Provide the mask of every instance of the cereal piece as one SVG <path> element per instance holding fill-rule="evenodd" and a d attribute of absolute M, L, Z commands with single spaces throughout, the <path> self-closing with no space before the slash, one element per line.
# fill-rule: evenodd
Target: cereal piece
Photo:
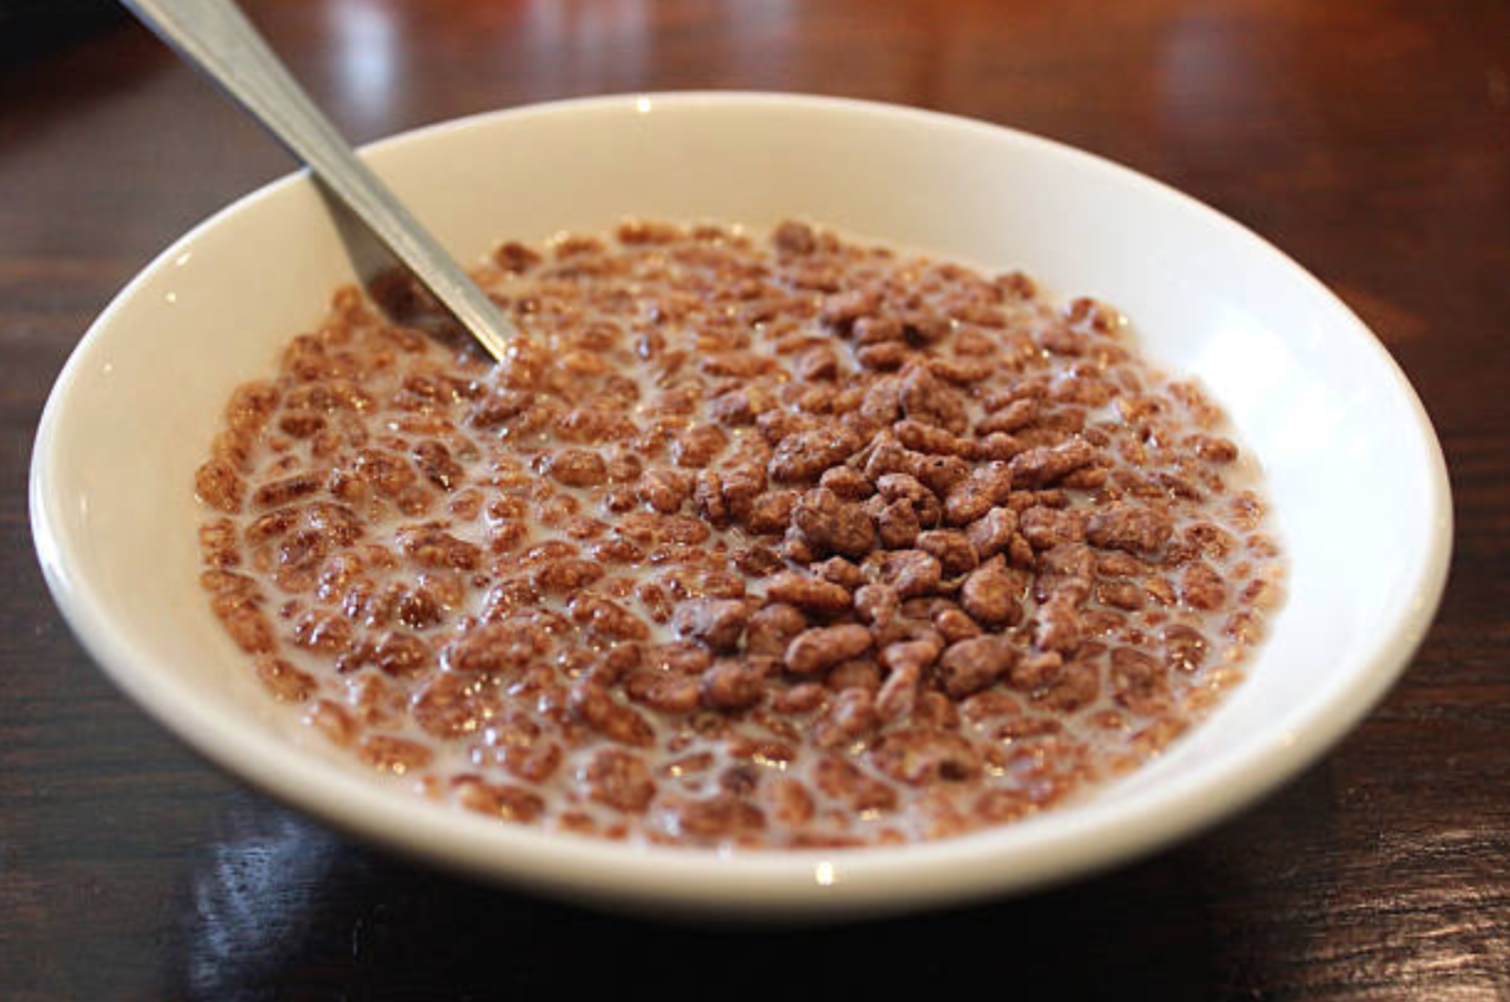
<path fill-rule="evenodd" d="M 1064 663 L 1062 655 L 1055 651 L 1034 653 L 1018 658 L 1009 670 L 1008 677 L 1012 687 L 1022 690 L 1035 690 L 1054 683 L 1060 676 Z M 1089 693 L 1076 705 L 1082 705 L 1094 698 L 1094 693 Z M 1086 672 L 1090 679 L 1094 681 L 1094 672 Z"/>
<path fill-rule="evenodd" d="M 208 566 L 215 568 L 229 568 L 241 564 L 238 535 L 235 523 L 226 517 L 205 523 L 199 529 L 199 540 L 203 562 Z"/>
<path fill-rule="evenodd" d="M 1221 437 L 1201 434 L 1192 436 L 1187 440 L 1187 444 L 1198 457 L 1213 464 L 1224 465 L 1234 462 L 1240 454 L 1237 446 L 1229 440 Z"/>
<path fill-rule="evenodd" d="M 1031 449 L 1013 458 L 1008 465 L 1015 484 L 1028 487 L 1040 487 L 1050 484 L 1094 461 L 1096 453 L 1093 447 L 1082 438 L 1074 437 L 1059 445 Z"/>
<path fill-rule="evenodd" d="M 824 686 L 814 682 L 802 682 L 778 691 L 772 699 L 772 709 L 777 713 L 793 715 L 805 714 L 820 708 L 824 703 L 827 697 Z"/>
<path fill-rule="evenodd" d="M 331 743 L 343 748 L 351 745 L 359 731 L 358 724 L 349 712 L 336 703 L 326 699 L 320 699 L 304 718 L 305 722 L 322 732 Z"/>
<path fill-rule="evenodd" d="M 774 246 L 783 254 L 798 255 L 811 253 L 816 245 L 811 228 L 800 221 L 788 220 L 781 223 L 776 229 L 772 238 Z"/>
<path fill-rule="evenodd" d="M 472 777 L 459 777 L 455 786 L 458 802 L 467 809 L 493 818 L 516 823 L 531 823 L 545 810 L 545 801 L 541 796 L 522 787 L 510 785 L 489 784 Z"/>
<path fill-rule="evenodd" d="M 856 590 L 854 594 L 854 608 L 864 621 L 878 627 L 885 626 L 895 618 L 900 607 L 900 597 L 893 586 L 882 584 L 868 584 Z"/>
<path fill-rule="evenodd" d="M 874 314 L 880 304 L 880 298 L 876 290 L 856 289 L 826 297 L 820 315 L 822 322 L 838 329 L 842 332 L 850 329 L 859 318 Z"/>
<path fill-rule="evenodd" d="M 1097 600 L 1106 605 L 1130 611 L 1136 611 L 1144 606 L 1144 593 L 1136 583 L 1125 581 L 1101 581 L 1096 584 L 1095 593 Z"/>
<path fill-rule="evenodd" d="M 713 709 L 742 709 L 755 705 L 763 697 L 768 662 L 752 658 L 742 659 L 717 659 L 702 677 L 700 691 L 704 704 Z"/>
<path fill-rule="evenodd" d="M 813 740 L 818 748 L 829 749 L 855 742 L 875 728 L 880 720 L 874 708 L 871 692 L 867 687 L 846 687 L 830 705 L 827 712 L 814 726 Z"/>
<path fill-rule="evenodd" d="M 224 460 L 213 459 L 200 466 L 195 474 L 195 492 L 201 501 L 220 511 L 235 515 L 240 511 L 247 486 L 232 465 Z"/>
<path fill-rule="evenodd" d="M 1019 431 L 1034 424 L 1038 418 L 1042 404 L 1041 399 L 1034 397 L 1024 397 L 1004 401 L 1001 407 L 993 407 L 990 399 L 985 402 L 986 409 L 992 412 L 988 417 L 976 425 L 975 433 L 981 437 L 995 433 L 1010 433 Z"/>
<path fill-rule="evenodd" d="M 823 613 L 837 613 L 849 607 L 852 601 L 851 593 L 841 585 L 792 572 L 780 572 L 767 581 L 766 594 L 770 601 L 784 603 L 810 612 Z"/>
<path fill-rule="evenodd" d="M 964 610 L 953 605 L 935 610 L 932 620 L 934 626 L 947 644 L 980 635 L 983 628 Z"/>
<path fill-rule="evenodd" d="M 410 740 L 390 735 L 374 734 L 363 740 L 357 747 L 358 758 L 366 764 L 379 771 L 402 775 L 414 772 L 429 765 L 435 756 L 429 748 Z"/>
<path fill-rule="evenodd" d="M 754 535 L 777 534 L 785 531 L 798 498 L 797 492 L 786 490 L 764 492 L 750 502 L 745 520 L 747 530 Z"/>
<path fill-rule="evenodd" d="M 508 621 L 479 626 L 452 641 L 442 652 L 443 663 L 452 671 L 474 673 L 507 673 L 524 668 L 550 648 L 550 638 L 546 632 L 525 622 Z"/>
<path fill-rule="evenodd" d="M 1042 506 L 1034 506 L 1023 511 L 1019 517 L 1019 532 L 1036 549 L 1045 550 L 1064 544 L 1081 542 L 1085 537 L 1085 521 L 1079 512 L 1062 511 Z"/>
<path fill-rule="evenodd" d="M 695 477 L 693 493 L 694 508 L 699 519 L 708 524 L 718 528 L 725 528 L 732 519 L 733 513 L 719 476 L 716 472 L 709 470 L 700 470 Z"/>
<path fill-rule="evenodd" d="M 883 579 L 894 588 L 898 596 L 904 599 L 916 596 L 930 595 L 936 592 L 940 584 L 942 569 L 939 560 L 931 554 L 918 549 L 894 551 L 886 554 L 881 566 Z"/>
<path fill-rule="evenodd" d="M 636 487 L 638 497 L 654 510 L 664 514 L 672 514 L 678 511 L 690 496 L 692 488 L 692 477 L 681 471 L 659 468 L 653 468 L 643 473 Z"/>
<path fill-rule="evenodd" d="M 625 813 L 642 813 L 647 809 L 657 792 L 657 785 L 643 757 L 619 748 L 610 747 L 597 751 L 582 769 L 581 777 L 586 787 L 589 799 Z"/>
<path fill-rule="evenodd" d="M 873 692 L 879 690 L 881 683 L 880 667 L 865 656 L 840 663 L 828 671 L 824 680 L 824 685 L 831 690 L 838 692 L 848 688 L 862 688 Z"/>
<path fill-rule="evenodd" d="M 736 600 L 696 599 L 681 604 L 672 618 L 672 626 L 680 636 L 690 636 L 702 641 L 715 650 L 732 650 L 737 646 L 751 613 L 746 602 Z"/>
<path fill-rule="evenodd" d="M 589 594 L 578 594 L 569 601 L 568 606 L 573 621 L 585 628 L 590 638 L 607 642 L 620 641 L 641 641 L 649 638 L 649 628 L 638 618 L 614 601 Z"/>
<path fill-rule="evenodd" d="M 747 625 L 746 651 L 751 655 L 782 656 L 791 639 L 807 627 L 807 619 L 799 609 L 789 604 L 774 601 L 751 615 Z"/>
<path fill-rule="evenodd" d="M 952 732 L 931 728 L 910 728 L 887 733 L 875 745 L 871 757 L 877 768 L 891 777 L 914 786 L 948 782 L 970 781 L 978 777 L 982 769 L 981 759 L 964 737 Z"/>
<path fill-rule="evenodd" d="M 924 454 L 941 455 L 969 456 L 973 450 L 973 444 L 938 427 L 909 419 L 894 423 L 893 431 L 902 445 L 908 449 Z"/>
<path fill-rule="evenodd" d="M 640 671 L 631 674 L 624 680 L 624 690 L 631 700 L 642 703 L 662 712 L 676 714 L 686 713 L 697 707 L 700 701 L 700 688 L 696 678 L 660 672 Z"/>
<path fill-rule="evenodd" d="M 650 723 L 634 709 L 616 701 L 608 690 L 602 686 L 588 682 L 573 687 L 570 698 L 570 707 L 573 715 L 610 740 L 634 747 L 649 747 L 654 744 L 655 732 Z"/>
<path fill-rule="evenodd" d="M 296 644 L 309 650 L 334 655 L 345 653 L 351 648 L 354 632 L 350 622 L 336 614 L 312 609 L 296 619 L 292 638 Z"/>
<path fill-rule="evenodd" d="M 371 660 L 379 669 L 390 676 L 405 677 L 417 675 L 434 663 L 435 658 L 428 644 L 418 636 L 400 631 L 389 631 L 381 636 L 371 653 Z"/>
<path fill-rule="evenodd" d="M 872 643 L 870 632 L 863 626 L 849 624 L 830 627 L 807 629 L 789 643 L 784 653 L 785 666 L 792 672 L 805 675 L 817 673 L 863 653 L 869 649 Z"/>
<path fill-rule="evenodd" d="M 897 499 L 884 507 L 875 515 L 875 523 L 881 545 L 889 549 L 911 548 L 916 542 L 921 530 L 922 522 L 917 513 L 912 502 L 905 499 Z"/>
<path fill-rule="evenodd" d="M 1198 630 L 1183 624 L 1173 623 L 1166 626 L 1161 632 L 1161 637 L 1168 667 L 1172 669 L 1187 673 L 1195 671 L 1203 665 L 1209 648 L 1207 640 Z"/>
<path fill-rule="evenodd" d="M 692 427 L 678 435 L 673 442 L 670 456 L 677 465 L 684 468 L 703 469 L 724 449 L 728 441 L 728 435 L 717 425 L 703 424 Z"/>
<path fill-rule="evenodd" d="M 866 585 L 868 579 L 860 567 L 842 557 L 833 557 L 814 565 L 812 569 L 823 579 L 852 591 Z"/>
<path fill-rule="evenodd" d="M 254 659 L 254 672 L 277 700 L 288 703 L 301 703 L 307 701 L 318 689 L 318 684 L 314 677 L 281 658 L 265 655 Z"/>
<path fill-rule="evenodd" d="M 1021 617 L 1020 588 L 1015 577 L 1007 568 L 999 555 L 983 565 L 966 579 L 961 589 L 960 600 L 965 612 L 988 629 L 1016 623 Z"/>
<path fill-rule="evenodd" d="M 772 802 L 771 815 L 776 823 L 789 829 L 800 829 L 813 819 L 816 808 L 812 797 L 805 786 L 798 780 L 788 777 L 775 782 L 770 789 L 769 795 Z"/>
<path fill-rule="evenodd" d="M 936 495 L 918 479 L 910 474 L 894 472 L 880 475 L 876 480 L 876 487 L 882 498 L 889 502 L 907 501 L 916 514 L 920 524 L 932 528 L 938 524 L 942 514 L 942 507 Z"/>
<path fill-rule="evenodd" d="M 1086 521 L 1085 536 L 1093 545 L 1103 548 L 1123 550 L 1132 553 L 1155 553 L 1168 542 L 1173 530 L 1173 521 L 1168 512 L 1158 508 L 1146 507 L 1124 502 L 1116 502 L 1092 513 Z"/>
<path fill-rule="evenodd" d="M 1186 568 L 1182 578 L 1180 593 L 1185 602 L 1195 608 L 1208 611 L 1220 609 L 1227 603 L 1227 588 L 1221 576 L 1206 563 L 1196 562 Z"/>
<path fill-rule="evenodd" d="M 984 689 L 1010 670 L 1017 657 L 1017 651 L 1007 640 L 995 635 L 986 635 L 956 642 L 944 651 L 939 660 L 939 670 L 945 689 L 952 698 L 958 700 Z"/>
<path fill-rule="evenodd" d="M 859 471 L 847 466 L 835 466 L 825 471 L 820 478 L 820 487 L 830 490 L 841 499 L 854 501 L 863 500 L 873 492 L 873 485 Z"/>
<path fill-rule="evenodd" d="M 481 564 L 482 552 L 479 547 L 438 529 L 421 528 L 401 530 L 398 535 L 401 548 L 414 564 L 423 567 L 474 570 Z"/>
<path fill-rule="evenodd" d="M 516 241 L 506 241 L 495 250 L 493 257 L 496 263 L 506 271 L 518 274 L 528 271 L 541 261 L 541 256 L 527 246 Z"/>
<path fill-rule="evenodd" d="M 955 390 L 936 378 L 928 366 L 913 365 L 904 372 L 900 389 L 900 401 L 903 411 L 908 417 L 920 422 L 937 426 L 955 435 L 962 435 L 968 429 L 968 421 L 963 404 Z"/>
<path fill-rule="evenodd" d="M 917 548 L 932 555 L 940 561 L 942 575 L 952 577 L 969 572 L 977 566 L 978 558 L 974 547 L 965 533 L 953 530 L 931 530 L 918 535 L 916 542 Z"/>
<path fill-rule="evenodd" d="M 972 471 L 969 463 L 959 457 L 946 455 L 921 455 L 914 453 L 907 457 L 908 465 L 919 480 L 938 496 L 948 497 L 957 486 L 971 477 Z M 978 495 L 971 490 L 959 494 L 961 499 L 957 504 L 958 513 L 953 524 L 963 524 L 971 519 L 964 512 L 969 505 L 966 499 L 973 499 Z"/>
<path fill-rule="evenodd" d="M 438 673 L 416 693 L 411 705 L 416 722 L 428 733 L 441 738 L 454 738 L 477 733 L 498 711 L 500 704 L 497 688 L 486 680 L 454 673 Z"/>
<path fill-rule="evenodd" d="M 1080 613 L 1067 592 L 1056 592 L 1039 609 L 1039 623 L 1035 642 L 1043 649 L 1069 654 L 1079 647 L 1083 637 L 1083 631 Z"/>
<path fill-rule="evenodd" d="M 551 595 L 569 595 L 578 593 L 602 577 L 606 573 L 604 568 L 596 562 L 573 557 L 569 557 L 543 563 L 531 570 L 530 583 L 539 593 Z"/>
<path fill-rule="evenodd" d="M 882 664 L 892 673 L 904 673 L 915 679 L 921 677 L 921 673 L 934 663 L 942 649 L 942 644 L 933 638 L 925 637 L 918 639 L 893 643 L 884 648 L 881 653 Z"/>
<path fill-rule="evenodd" d="M 949 524 L 957 526 L 967 525 L 986 515 L 992 508 L 1006 499 L 1012 488 L 1012 474 L 1006 465 L 992 462 L 973 471 L 964 479 L 953 486 L 946 495 L 944 503 L 944 517 Z"/>
<path fill-rule="evenodd" d="M 804 493 L 794 507 L 792 513 L 792 523 L 807 542 L 820 551 L 834 552 L 848 557 L 861 557 L 875 546 L 876 533 L 872 522 L 859 505 L 844 502 L 831 490 L 821 487 Z"/>
<path fill-rule="evenodd" d="M 465 478 L 464 468 L 454 458 L 444 443 L 431 439 L 417 443 L 412 452 L 414 462 L 426 479 L 443 490 L 451 491 L 457 488 Z"/>
<path fill-rule="evenodd" d="M 253 494 L 252 501 L 255 506 L 261 508 L 283 507 L 316 493 L 323 488 L 323 477 L 310 473 L 302 473 L 261 484 Z"/>
<path fill-rule="evenodd" d="M 722 793 L 706 799 L 681 801 L 669 807 L 677 832 L 696 840 L 708 840 L 728 836 L 739 832 L 756 831 L 765 827 L 765 815 L 758 807 L 732 794 Z"/>
<path fill-rule="evenodd" d="M 898 807 L 898 794 L 889 785 L 863 772 L 853 762 L 830 753 L 819 760 L 814 770 L 815 783 L 821 791 L 830 797 L 846 802 L 851 809 L 858 812 L 890 812 Z"/>
<path fill-rule="evenodd" d="M 798 483 L 816 480 L 825 470 L 844 462 L 861 444 L 855 433 L 841 425 L 830 425 L 825 427 L 796 432 L 781 439 L 768 467 L 770 478 L 781 483 Z"/>

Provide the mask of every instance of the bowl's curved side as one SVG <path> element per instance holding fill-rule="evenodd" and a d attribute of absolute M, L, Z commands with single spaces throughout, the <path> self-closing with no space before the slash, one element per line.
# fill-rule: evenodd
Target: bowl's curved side
<path fill-rule="evenodd" d="M 332 286 L 352 276 L 310 184 L 297 174 L 254 193 L 196 228 L 142 271 L 91 327 L 60 375 L 38 427 L 29 489 L 37 555 L 59 607 L 91 655 L 132 699 L 198 751 L 258 786 L 340 826 L 465 871 L 605 901 L 725 911 L 891 910 L 1033 886 L 1118 862 L 1213 822 L 1271 789 L 1328 749 L 1385 693 L 1425 634 L 1444 588 L 1452 534 L 1446 466 L 1423 407 L 1383 347 L 1334 295 L 1287 257 L 1231 220 L 1144 176 L 1046 140 L 950 116 L 839 99 L 705 93 L 587 99 L 477 116 L 376 143 L 365 155 L 462 258 L 476 257 L 503 235 L 539 238 L 560 229 L 598 229 L 624 215 L 737 218 L 757 227 L 802 214 L 854 232 L 1000 267 L 1019 267 L 1110 299 L 1136 318 L 1153 355 L 1199 372 L 1267 463 L 1283 532 L 1296 560 L 1292 598 L 1253 677 L 1207 726 L 1140 778 L 1081 805 L 1001 831 L 907 849 L 729 858 L 695 851 L 625 847 L 505 827 L 418 801 L 291 741 L 261 704 L 197 591 L 190 479 L 221 403 L 244 374 L 262 371 L 287 333 L 314 323 Z M 1361 469 L 1398 500 L 1380 513 L 1363 512 L 1341 474 Z M 1384 533 L 1395 552 L 1384 561 L 1369 542 Z M 689 161 L 709 166 L 690 180 L 678 166 Z"/>

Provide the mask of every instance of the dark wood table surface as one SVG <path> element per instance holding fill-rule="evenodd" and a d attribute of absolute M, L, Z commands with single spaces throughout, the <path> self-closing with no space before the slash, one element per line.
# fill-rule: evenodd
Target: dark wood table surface
<path fill-rule="evenodd" d="M 282 153 L 135 23 L 95 3 L 0 3 L 0 1000 L 481 998 L 566 989 L 726 993 L 731 983 L 794 996 L 903 991 L 1126 999 L 1510 999 L 1510 331 L 1510 5 L 1501 0 L 1107 0 L 1061 2 L 505 0 L 273 0 L 248 7 L 319 103 L 358 142 L 463 113 L 571 95 L 671 88 L 781 89 L 859 96 L 947 110 L 1044 134 L 1114 158 L 1186 190 L 1266 235 L 1336 289 L 1383 339 L 1422 396 L 1444 444 L 1456 496 L 1457 536 L 1452 575 L 1437 623 L 1393 695 L 1335 751 L 1276 795 L 1196 839 L 1114 872 L 1027 897 L 909 918 L 803 930 L 733 930 L 626 920 L 465 883 L 352 842 L 254 793 L 197 759 L 124 700 L 88 661 L 53 608 L 32 556 L 24 487 L 32 434 L 49 385 L 85 327 L 130 276 L 192 223 L 291 167 Z"/>

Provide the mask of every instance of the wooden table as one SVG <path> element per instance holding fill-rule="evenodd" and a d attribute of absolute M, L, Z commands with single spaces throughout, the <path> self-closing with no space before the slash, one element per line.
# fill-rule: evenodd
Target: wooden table
<path fill-rule="evenodd" d="M 356 845 L 244 789 L 187 752 L 115 692 L 80 651 L 49 600 L 32 556 L 24 496 L 28 449 L 46 390 L 82 330 L 130 276 L 189 225 L 291 166 L 278 150 L 135 23 L 80 2 L 65 22 L 36 3 L 0 31 L 0 669 L 0 999 L 511 998 L 566 987 L 725 993 L 725 978 L 782 994 L 861 997 L 889 985 L 947 998 L 965 991 L 1117 999 L 1510 999 L 1510 314 L 1510 6 L 1502 1 L 1420 2 L 1344 0 L 1064 0 L 1060 2 L 504 0 L 273 0 L 248 5 L 278 50 L 351 138 L 360 140 L 483 109 L 580 94 L 694 87 L 805 90 L 903 102 L 1017 126 L 1105 154 L 1180 187 L 1265 234 L 1339 291 L 1385 341 L 1422 396 L 1447 449 L 1459 527 L 1452 578 L 1437 624 L 1395 693 L 1342 746 L 1284 790 L 1211 832 L 1138 864 L 1043 894 L 919 918 L 801 931 L 708 930 L 617 919 L 467 884 Z"/>

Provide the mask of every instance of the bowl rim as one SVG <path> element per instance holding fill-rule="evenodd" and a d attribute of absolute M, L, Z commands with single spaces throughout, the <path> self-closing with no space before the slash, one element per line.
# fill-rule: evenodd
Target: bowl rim
<path fill-rule="evenodd" d="M 1428 474 L 1428 522 L 1405 616 L 1386 627 L 1357 659 L 1358 667 L 1322 698 L 1293 707 L 1265 741 L 1255 739 L 1181 777 L 1100 809 L 1050 812 L 1038 820 L 953 839 L 902 847 L 730 854 L 682 847 L 633 846 L 496 824 L 365 782 L 274 735 L 241 726 L 207 699 L 173 684 L 134 653 L 128 636 L 105 615 L 96 585 L 71 570 L 76 560 L 60 508 L 57 440 L 75 383 L 121 313 L 145 284 L 204 235 L 293 186 L 310 184 L 307 170 L 295 171 L 240 197 L 190 229 L 136 273 L 93 322 L 64 365 L 49 395 L 34 440 L 29 481 L 30 520 L 37 555 L 53 598 L 84 648 L 112 681 L 147 714 L 201 755 L 280 800 L 343 829 L 450 869 L 602 903 L 705 913 L 780 916 L 902 910 L 1034 888 L 1123 863 L 1211 826 L 1290 779 L 1338 742 L 1385 694 L 1412 659 L 1440 605 L 1451 554 L 1453 520 L 1450 488 L 1440 444 L 1421 401 L 1383 344 L 1339 298 L 1285 253 L 1235 220 L 1159 181 L 1089 152 L 1016 129 L 935 111 L 846 98 L 760 91 L 689 91 L 614 94 L 539 103 L 469 115 L 398 133 L 360 147 L 369 160 L 457 131 L 502 127 L 534 117 L 627 112 L 650 106 L 676 111 L 790 108 L 884 117 L 925 126 L 984 131 L 1040 154 L 1072 159 L 1254 241 L 1326 303 L 1339 336 L 1380 360 L 1414 416 Z"/>

